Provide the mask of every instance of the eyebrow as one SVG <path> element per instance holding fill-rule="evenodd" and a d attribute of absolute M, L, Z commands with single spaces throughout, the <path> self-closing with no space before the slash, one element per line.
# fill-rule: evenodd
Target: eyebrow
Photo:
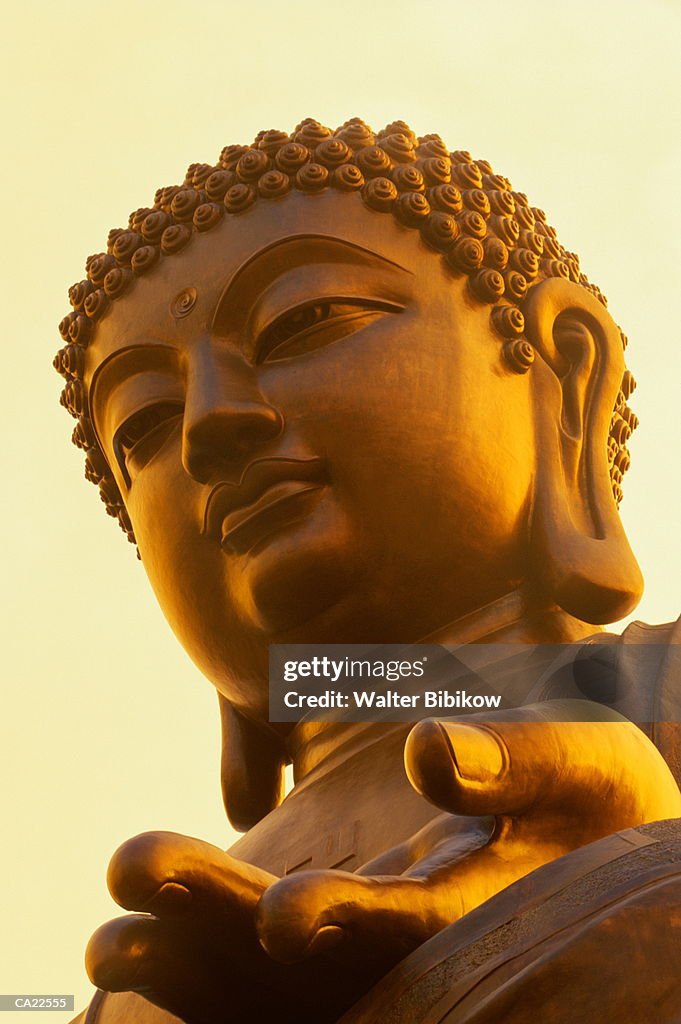
<path fill-rule="evenodd" d="M 147 338 L 137 342 L 133 342 L 126 346 L 115 350 L 107 355 L 96 368 L 93 373 L 89 389 L 92 394 L 101 376 L 106 373 L 111 364 L 120 360 L 126 363 L 133 363 L 132 370 L 138 368 L 142 370 L 148 369 L 148 360 L 142 357 L 151 350 L 157 355 L 165 356 L 168 365 L 178 357 L 178 349 L 168 342 L 153 338 Z M 133 366 L 137 360 L 139 367 Z"/>
<path fill-rule="evenodd" d="M 122 363 L 126 368 L 127 375 L 156 369 L 162 372 L 175 370 L 179 353 L 177 348 L 167 342 L 149 338 L 113 351 L 98 365 L 93 373 L 89 389 L 89 397 L 94 426 L 97 433 L 94 412 L 96 394 L 102 389 L 101 380 L 109 375 L 112 365 Z M 153 365 L 149 358 L 152 354 Z"/>
<path fill-rule="evenodd" d="M 387 271 L 392 274 L 414 276 L 412 271 L 382 254 L 343 238 L 322 234 L 302 234 L 280 239 L 261 248 L 236 270 L 225 286 L 217 302 L 211 325 L 211 333 L 221 335 L 228 311 L 232 320 L 240 315 L 245 319 L 254 302 L 276 279 L 293 270 L 307 266 L 335 263 Z"/>
<path fill-rule="evenodd" d="M 255 300 L 277 279 L 295 269 L 307 266 L 336 263 L 348 266 L 367 267 L 413 278 L 413 271 L 382 254 L 341 237 L 323 234 L 307 233 L 288 236 L 265 245 L 254 253 L 236 269 L 224 287 L 217 302 L 210 326 L 210 333 L 221 335 L 220 323 L 226 312 L 243 311 L 245 320 Z M 91 401 L 101 385 L 102 376 L 106 377 L 112 364 L 124 363 L 129 373 L 137 369 L 141 372 L 150 368 L 149 354 L 156 363 L 160 354 L 169 368 L 179 355 L 179 350 L 167 341 L 149 337 L 130 344 L 109 354 L 94 371 L 89 389 Z"/>

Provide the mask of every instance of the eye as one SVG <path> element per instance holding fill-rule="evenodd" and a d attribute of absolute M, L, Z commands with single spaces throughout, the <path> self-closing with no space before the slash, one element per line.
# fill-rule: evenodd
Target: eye
<path fill-rule="evenodd" d="M 256 359 L 258 363 L 288 358 L 308 352 L 354 333 L 371 322 L 388 313 L 401 312 L 404 308 L 394 303 L 364 300 L 330 300 L 325 302 L 311 303 L 297 308 L 281 316 L 264 331 L 259 341 Z"/>
<path fill-rule="evenodd" d="M 183 415 L 183 407 L 177 402 L 159 403 L 141 410 L 128 418 L 118 430 L 114 439 L 114 447 L 118 461 L 129 484 L 135 472 L 144 466 L 162 446 L 170 432 Z"/>

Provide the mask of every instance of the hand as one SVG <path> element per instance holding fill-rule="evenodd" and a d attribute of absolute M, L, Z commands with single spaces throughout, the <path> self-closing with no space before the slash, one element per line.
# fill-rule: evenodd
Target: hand
<path fill-rule="evenodd" d="M 335 961 L 322 955 L 303 965 L 284 966 L 271 960 L 258 941 L 255 910 L 262 895 L 277 877 L 236 859 L 207 843 L 169 832 L 149 832 L 129 840 L 114 854 L 107 874 L 111 895 L 123 908 L 138 912 L 106 923 L 92 936 L 86 952 L 86 967 L 93 984 L 109 992 L 136 992 L 190 1024 L 225 1024 L 275 1019 L 279 1024 L 330 1024 L 379 978 L 375 965 L 357 963 L 349 980 Z"/>
<path fill-rule="evenodd" d="M 564 701 L 458 719 L 421 721 L 412 731 L 406 744 L 405 761 L 410 782 L 424 797 L 452 815 L 493 815 L 494 824 L 489 842 L 462 856 L 460 835 L 443 837 L 401 875 L 351 874 L 338 871 L 310 871 L 288 876 L 267 889 L 258 906 L 258 930 L 263 947 L 278 961 L 293 963 L 335 945 L 340 960 L 351 947 L 353 956 L 392 958 L 394 964 L 431 936 L 519 878 L 547 862 L 613 832 L 656 820 L 681 815 L 681 794 L 663 758 L 640 729 L 602 706 L 578 701 Z"/>
<path fill-rule="evenodd" d="M 146 833 L 125 843 L 111 859 L 107 881 L 113 898 L 124 908 L 141 912 L 106 923 L 91 938 L 86 955 L 87 972 L 95 985 L 109 991 L 136 991 L 188 1021 L 208 1021 L 217 1004 L 233 1005 L 238 1015 L 249 985 L 257 984 L 258 969 L 267 958 L 258 943 L 254 925 L 254 912 L 260 897 L 276 877 L 238 861 L 209 844 L 171 833 Z"/>
<path fill-rule="evenodd" d="M 333 1021 L 398 961 L 442 928 L 541 864 L 612 832 L 659 818 L 681 816 L 681 795 L 663 759 L 639 729 L 625 720 L 550 721 L 551 715 L 567 717 L 566 705 L 544 704 L 510 713 L 491 713 L 459 720 L 423 721 L 411 731 L 404 754 L 408 775 L 417 791 L 446 812 L 407 844 L 409 868 L 398 874 L 394 864 L 404 860 L 405 850 L 390 851 L 355 875 L 335 870 L 301 872 L 282 879 L 237 860 L 212 845 L 170 833 L 148 833 L 129 841 L 114 855 L 109 872 L 109 888 L 120 906 L 139 913 L 107 923 L 92 937 L 87 954 L 88 973 L 95 984 L 109 991 L 136 991 L 190 1024 L 213 1024 L 275 1016 L 280 1024 Z M 570 701 L 572 711 L 602 718 L 613 715 L 599 706 Z"/>

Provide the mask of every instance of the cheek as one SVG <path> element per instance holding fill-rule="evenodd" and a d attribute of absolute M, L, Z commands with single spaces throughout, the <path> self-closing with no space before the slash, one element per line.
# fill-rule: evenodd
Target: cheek
<path fill-rule="evenodd" d="M 429 476 L 434 450 L 442 437 L 453 434 L 454 403 L 451 396 L 453 373 L 450 354 L 419 347 L 418 323 L 388 318 L 385 322 L 313 356 L 277 379 L 273 377 L 268 394 L 285 413 L 288 432 L 320 447 L 330 459 L 336 482 L 359 494 L 378 485 L 381 479 L 408 476 L 416 485 L 419 475 Z"/>
<path fill-rule="evenodd" d="M 182 469 L 179 454 L 179 444 L 168 444 L 135 479 L 128 495 L 126 504 L 133 524 L 143 564 L 160 605 L 174 631 L 179 635 L 187 631 L 192 611 L 201 605 L 215 600 L 221 584 L 221 553 L 212 540 L 201 533 L 203 517 L 202 491 Z"/>
<path fill-rule="evenodd" d="M 413 544 L 427 525 L 427 534 L 440 544 L 453 534 L 475 548 L 513 536 L 526 512 L 534 467 L 534 432 L 527 380 L 499 374 L 496 365 L 487 366 L 478 358 L 470 370 L 443 353 L 421 354 L 418 359 L 387 371 L 373 400 L 366 398 L 366 381 L 336 408 L 328 407 L 329 427 L 326 441 L 339 488 L 357 510 L 359 528 L 381 526 L 394 544 L 401 533 L 406 545 Z"/>
<path fill-rule="evenodd" d="M 516 537 L 528 513 L 534 474 L 536 450 L 529 390 L 524 379 L 503 378 L 490 382 L 486 392 L 486 400 L 475 402 L 463 397 L 463 412 L 461 429 L 452 449 L 458 486 L 468 494 L 468 522 L 462 517 L 467 534 L 472 538 L 477 534 L 484 543 L 485 537 L 500 539 Z"/>

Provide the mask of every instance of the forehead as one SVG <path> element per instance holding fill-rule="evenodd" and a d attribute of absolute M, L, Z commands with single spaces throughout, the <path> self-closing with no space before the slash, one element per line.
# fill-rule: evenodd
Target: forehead
<path fill-rule="evenodd" d="M 210 330 L 218 303 L 227 287 L 246 304 L 267 288 L 273 278 L 287 270 L 299 269 L 314 289 L 315 279 L 314 267 L 322 263 L 327 267 L 327 276 L 347 279 L 349 273 L 356 283 L 368 284 L 372 271 L 412 281 L 411 291 L 420 296 L 425 288 L 432 300 L 433 291 L 444 285 L 448 301 L 452 299 L 452 278 L 439 256 L 422 242 L 418 230 L 400 225 L 392 216 L 366 209 L 358 196 L 329 193 L 321 195 L 291 194 L 280 201 L 261 200 L 242 215 L 226 216 L 216 228 L 204 234 L 195 233 L 184 252 L 165 258 L 145 277 L 137 278 L 129 292 L 113 302 L 110 312 L 99 322 L 94 338 L 87 351 L 86 378 L 90 378 L 104 360 L 122 348 L 155 340 L 177 345 L 186 334 Z M 191 290 L 193 304 L 189 313 L 183 317 L 182 293 Z"/>

